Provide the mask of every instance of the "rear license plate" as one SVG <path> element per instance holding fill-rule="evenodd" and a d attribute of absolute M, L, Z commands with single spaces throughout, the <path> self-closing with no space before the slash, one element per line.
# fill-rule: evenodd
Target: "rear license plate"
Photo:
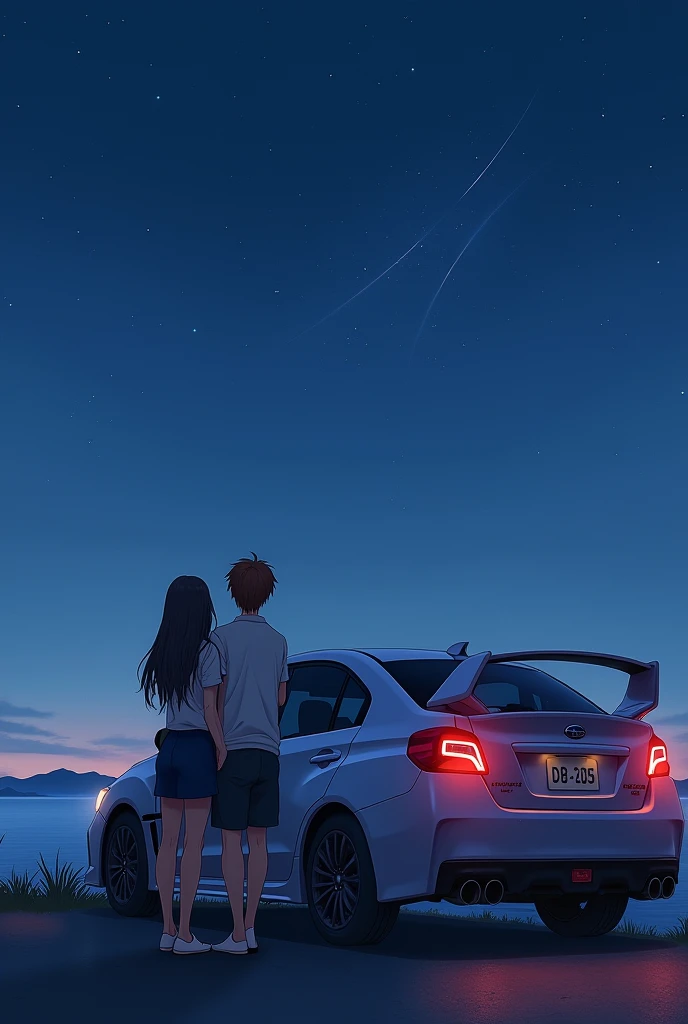
<path fill-rule="evenodd" d="M 569 792 L 584 792 L 599 791 L 599 781 L 597 760 L 589 757 L 549 757 L 547 761 L 547 786 L 549 790 Z"/>

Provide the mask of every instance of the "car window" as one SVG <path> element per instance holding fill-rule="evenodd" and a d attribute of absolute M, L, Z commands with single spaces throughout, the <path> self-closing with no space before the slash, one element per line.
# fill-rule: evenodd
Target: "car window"
<path fill-rule="evenodd" d="M 505 707 L 518 705 L 520 701 L 520 695 L 518 687 L 514 683 L 488 682 L 478 684 L 475 689 L 475 696 L 492 711 L 502 711 Z"/>
<path fill-rule="evenodd" d="M 497 712 L 544 711 L 591 713 L 604 713 L 602 709 L 560 680 L 541 670 L 518 665 L 495 663 L 486 666 L 474 691 L 476 697 Z"/>
<path fill-rule="evenodd" d="M 341 666 L 322 664 L 300 664 L 292 668 L 287 689 L 287 698 L 280 719 L 280 733 L 282 739 L 298 736 L 313 735 L 329 731 L 332 725 L 333 711 L 346 681 L 347 673 Z"/>
<path fill-rule="evenodd" d="M 602 709 L 562 681 L 538 669 L 510 663 L 487 663 L 474 690 L 475 696 L 496 712 L 519 711 L 553 711 L 605 714 Z M 417 704 L 425 708 L 427 702 L 456 667 L 458 663 L 452 659 L 427 659 L 421 658 L 382 662 L 385 668 Z"/>
<path fill-rule="evenodd" d="M 340 729 L 358 726 L 363 722 L 369 701 L 369 696 L 360 683 L 349 675 L 341 701 L 336 711 L 336 716 L 333 728 Z"/>

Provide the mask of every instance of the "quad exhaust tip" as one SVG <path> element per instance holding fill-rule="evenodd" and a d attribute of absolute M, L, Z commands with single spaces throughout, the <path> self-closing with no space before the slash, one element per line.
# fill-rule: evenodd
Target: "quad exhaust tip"
<path fill-rule="evenodd" d="M 647 897 L 651 900 L 655 900 L 663 896 L 663 888 L 662 881 L 657 877 L 652 877 L 648 883 L 646 889 Z"/>
<path fill-rule="evenodd" d="M 671 898 L 674 894 L 676 886 L 676 882 L 672 876 L 667 876 L 662 880 L 661 887 L 661 897 L 665 899 Z"/>
<path fill-rule="evenodd" d="M 499 879 L 492 879 L 486 883 L 483 891 L 483 895 L 486 903 L 490 905 L 495 905 L 501 903 L 504 895 L 504 885 Z"/>
<path fill-rule="evenodd" d="M 465 905 L 474 905 L 480 902 L 481 894 L 481 888 L 477 880 L 471 879 L 462 884 L 459 891 L 459 900 Z"/>
<path fill-rule="evenodd" d="M 454 901 L 462 905 L 472 906 L 481 903 L 486 903 L 490 905 L 496 905 L 502 901 L 505 891 L 503 883 L 497 879 L 490 879 L 483 888 L 477 880 L 469 879 L 462 884 L 458 892 L 458 898 Z"/>

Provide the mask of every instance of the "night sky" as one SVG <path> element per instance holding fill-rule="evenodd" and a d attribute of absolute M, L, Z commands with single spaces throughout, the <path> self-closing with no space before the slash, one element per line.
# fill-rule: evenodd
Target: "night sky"
<path fill-rule="evenodd" d="M 59 767 L 117 773 L 150 752 L 159 718 L 144 709 L 135 669 L 155 637 L 167 585 L 178 574 L 200 574 L 210 585 L 221 622 L 234 615 L 222 580 L 232 561 L 255 551 L 274 565 L 280 586 L 266 613 L 295 651 L 334 646 L 445 647 L 469 639 L 472 651 L 579 647 L 661 661 L 662 705 L 655 715 L 677 778 L 688 774 L 688 716 L 685 681 L 688 353 L 686 322 L 688 78 L 685 68 L 688 9 L 664 2 L 447 4 L 446 0 L 289 4 L 61 3 L 17 3 L 0 21 L 1 149 L 0 413 L 2 418 L 0 774 L 26 775 Z M 623 693 L 623 678 L 606 672 L 563 670 L 566 677 L 611 711 Z M 457 203 L 504 143 L 530 104 L 516 132 L 468 194 Z M 449 267 L 473 238 L 429 310 Z"/>

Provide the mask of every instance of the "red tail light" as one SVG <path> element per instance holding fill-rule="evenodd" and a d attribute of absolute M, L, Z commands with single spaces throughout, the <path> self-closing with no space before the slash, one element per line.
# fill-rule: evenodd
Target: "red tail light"
<path fill-rule="evenodd" d="M 411 761 L 425 772 L 446 772 L 480 774 L 487 774 L 488 767 L 480 746 L 474 734 L 460 729 L 439 727 L 421 731 L 414 734 L 409 739 L 407 753 Z"/>
<path fill-rule="evenodd" d="M 671 771 L 668 759 L 668 753 L 666 745 L 660 738 L 653 734 L 650 741 L 647 771 L 648 777 L 660 777 L 669 776 Z"/>

